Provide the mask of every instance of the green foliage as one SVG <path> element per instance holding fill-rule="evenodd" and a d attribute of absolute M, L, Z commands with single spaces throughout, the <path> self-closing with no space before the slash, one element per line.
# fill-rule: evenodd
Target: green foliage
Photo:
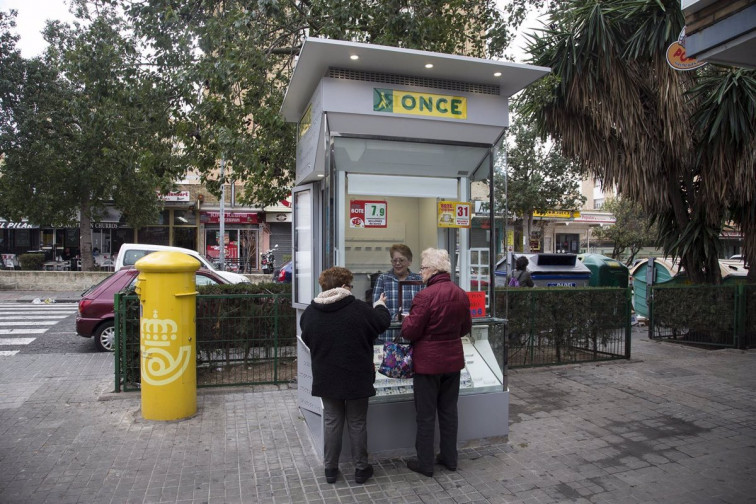
<path fill-rule="evenodd" d="M 291 305 L 290 284 L 243 284 L 208 285 L 199 286 L 196 307 L 196 344 L 198 369 L 214 371 L 219 368 L 233 372 L 222 384 L 230 385 L 254 382 L 260 383 L 276 381 L 275 377 L 266 379 L 252 378 L 244 370 L 257 365 L 268 364 L 278 367 L 286 360 L 291 360 L 296 354 L 296 314 Z M 132 289 L 125 292 L 123 313 L 126 321 L 123 327 L 124 334 L 119 327 L 119 338 L 126 338 L 126 352 L 121 355 L 121 368 L 125 385 L 139 383 L 139 302 Z M 211 380 L 212 376 L 198 373 L 199 385 L 207 385 L 206 378 Z M 278 381 L 289 381 L 288 375 L 278 375 Z"/>
<path fill-rule="evenodd" d="M 121 211 L 130 225 L 135 227 L 154 222 L 161 207 L 154 191 L 173 187 L 174 179 L 186 169 L 174 149 L 174 131 L 180 129 L 181 123 L 171 110 L 172 91 L 140 60 L 138 44 L 125 36 L 126 26 L 115 10 L 101 9 L 85 25 L 69 26 L 55 22 L 48 24 L 44 34 L 51 45 L 44 58 L 24 59 L 16 52 L 9 23 L 1 24 L 3 49 L 0 54 L 3 77 L 0 92 L 3 111 L 0 124 L 0 150 L 5 156 L 0 169 L 0 215 L 13 221 L 23 217 L 42 225 L 66 226 L 79 225 L 81 229 L 83 268 L 92 269 L 90 223 L 98 221 L 107 205 L 113 205 Z"/>
<path fill-rule="evenodd" d="M 390 0 L 384 1 L 310 0 L 249 2 L 237 0 L 211 0 L 203 2 L 176 2 L 171 0 L 111 1 L 120 4 L 133 24 L 136 33 L 153 52 L 155 67 L 177 92 L 187 127 L 181 139 L 189 165 L 199 170 L 207 186 L 217 194 L 223 181 L 236 180 L 244 182 L 244 193 L 238 197 L 242 203 L 258 206 L 271 205 L 286 197 L 293 182 L 295 163 L 295 126 L 284 122 L 278 113 L 298 53 L 306 37 L 319 37 L 474 56 L 499 56 L 510 42 L 516 27 L 522 22 L 530 4 L 542 5 L 542 0 L 516 0 L 509 3 L 504 17 L 492 0 Z M 218 180 L 217 165 L 222 158 L 225 162 L 224 180 Z"/>
<path fill-rule="evenodd" d="M 749 263 L 756 262 L 756 177 L 752 176 L 756 152 L 756 128 L 753 119 L 756 108 L 756 70 L 729 69 L 708 65 L 695 71 L 677 72 L 665 63 L 666 48 L 677 38 L 685 22 L 677 0 L 569 0 L 550 10 L 542 30 L 530 39 L 529 50 L 534 64 L 551 67 L 555 78 L 524 91 L 520 109 L 542 132 L 560 140 L 564 155 L 576 160 L 607 187 L 617 187 L 618 194 L 638 203 L 658 226 L 660 243 L 667 255 L 680 258 L 694 282 L 720 283 L 721 279 L 716 260 L 721 247 L 719 236 L 723 225 L 729 218 L 739 224 L 744 234 L 744 248 Z"/>
<path fill-rule="evenodd" d="M 19 265 L 21 270 L 30 270 L 28 271 L 42 270 L 43 265 L 45 261 L 45 257 L 44 254 L 34 253 L 27 253 L 25 254 L 20 254 L 18 257 Z"/>
<path fill-rule="evenodd" d="M 251 294 L 291 294 L 291 284 L 266 282 L 257 284 L 251 283 L 224 284 L 212 285 L 205 285 L 198 288 L 199 293 L 205 295 L 216 295 Z"/>
<path fill-rule="evenodd" d="M 628 290 L 619 288 L 522 288 L 518 289 L 499 289 L 495 291 L 497 313 L 504 316 L 508 322 L 507 332 L 510 336 L 510 355 L 518 354 L 531 345 L 537 353 L 548 356 L 539 363 L 550 364 L 621 357 L 625 357 L 625 331 L 629 324 L 630 304 Z"/>
<path fill-rule="evenodd" d="M 733 286 L 695 286 L 674 285 L 673 286 L 653 286 L 653 322 L 655 327 L 664 328 L 675 328 L 681 334 L 686 332 L 707 333 L 722 333 L 731 338 L 734 330 L 734 301 L 736 290 Z M 686 310 L 681 310 L 680 306 L 685 306 Z"/>
<path fill-rule="evenodd" d="M 654 245 L 658 234 L 657 226 L 649 218 L 640 205 L 625 198 L 608 198 L 601 210 L 611 212 L 616 219 L 615 223 L 609 226 L 594 229 L 593 234 L 595 239 L 611 241 L 613 245 L 612 258 L 620 260 L 625 251 L 629 248 L 629 253 L 625 260 L 626 265 L 630 265 L 641 248 Z"/>
<path fill-rule="evenodd" d="M 702 345 L 713 347 L 724 346 L 747 348 L 753 348 L 756 344 L 756 285 L 745 285 L 739 282 L 728 283 L 719 286 L 703 285 L 682 285 L 678 284 L 654 286 L 651 308 L 651 327 L 654 338 L 671 339 L 682 343 Z M 686 310 L 680 310 L 680 306 L 685 306 Z"/>
<path fill-rule="evenodd" d="M 580 193 L 580 167 L 560 155 L 558 143 L 549 146 L 540 139 L 536 130 L 533 126 L 518 119 L 509 131 L 509 137 L 515 144 L 508 150 L 506 158 L 506 174 L 498 169 L 494 176 L 495 191 L 500 197 L 496 205 L 501 210 L 506 205 L 509 212 L 523 219 L 523 233 L 528 237 L 533 212 L 560 209 L 578 210 L 586 200 Z"/>

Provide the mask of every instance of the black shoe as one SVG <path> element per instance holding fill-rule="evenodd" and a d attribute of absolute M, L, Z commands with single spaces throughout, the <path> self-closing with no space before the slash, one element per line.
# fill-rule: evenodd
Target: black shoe
<path fill-rule="evenodd" d="M 373 476 L 374 472 L 374 469 L 372 465 L 368 465 L 365 469 L 355 469 L 355 482 L 358 484 L 362 484 L 366 482 L 369 478 Z"/>
<path fill-rule="evenodd" d="M 452 471 L 456 471 L 458 469 L 457 468 L 456 464 L 449 464 L 442 458 L 440 454 L 436 456 L 436 464 L 439 464 L 445 466 L 448 470 Z"/>
<path fill-rule="evenodd" d="M 331 484 L 336 482 L 338 474 L 338 468 L 326 468 L 325 471 L 326 481 Z"/>
<path fill-rule="evenodd" d="M 412 471 L 423 475 L 429 477 L 433 477 L 433 471 L 426 471 L 422 469 L 419 462 L 417 458 L 412 458 L 407 461 L 407 467 Z"/>

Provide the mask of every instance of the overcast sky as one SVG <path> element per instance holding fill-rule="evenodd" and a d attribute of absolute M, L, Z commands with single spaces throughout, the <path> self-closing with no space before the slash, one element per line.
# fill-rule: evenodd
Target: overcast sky
<path fill-rule="evenodd" d="M 17 46 L 25 59 L 40 55 L 44 52 L 46 45 L 41 33 L 48 19 L 62 20 L 68 22 L 72 21 L 73 17 L 68 10 L 68 2 L 64 0 L 0 0 L 0 11 L 7 11 L 13 9 L 18 11 L 16 32 L 21 36 Z M 537 15 L 531 15 L 524 25 L 531 27 L 537 25 Z M 525 40 L 519 35 L 514 44 L 516 46 L 521 45 Z M 522 56 L 522 51 L 514 51 L 519 62 Z M 500 4 L 507 0 L 499 0 Z"/>
<path fill-rule="evenodd" d="M 21 37 L 17 45 L 23 57 L 28 58 L 41 55 L 44 51 L 47 45 L 41 33 L 48 19 L 55 20 L 72 21 L 73 17 L 68 11 L 68 3 L 64 0 L 0 0 L 0 11 L 18 10 L 16 31 Z"/>

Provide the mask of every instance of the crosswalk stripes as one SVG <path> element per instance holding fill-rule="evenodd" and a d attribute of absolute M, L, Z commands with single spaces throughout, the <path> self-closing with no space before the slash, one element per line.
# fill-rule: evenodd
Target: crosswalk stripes
<path fill-rule="evenodd" d="M 20 352 L 22 348 L 36 340 L 38 336 L 47 332 L 50 328 L 76 311 L 77 303 L 42 303 L 38 304 L 16 303 L 0 303 L 0 356 L 12 356 Z M 10 347 L 14 349 L 4 349 Z"/>

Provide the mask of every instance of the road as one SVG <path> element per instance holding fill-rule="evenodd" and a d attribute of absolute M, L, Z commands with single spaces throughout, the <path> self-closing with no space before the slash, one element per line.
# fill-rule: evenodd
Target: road
<path fill-rule="evenodd" d="M 92 338 L 83 338 L 77 335 L 75 329 L 75 318 L 77 306 L 75 303 L 66 303 L 36 304 L 28 302 L 1 302 L 0 307 L 0 360 L 7 359 L 19 354 L 82 353 L 92 353 L 97 352 Z"/>

